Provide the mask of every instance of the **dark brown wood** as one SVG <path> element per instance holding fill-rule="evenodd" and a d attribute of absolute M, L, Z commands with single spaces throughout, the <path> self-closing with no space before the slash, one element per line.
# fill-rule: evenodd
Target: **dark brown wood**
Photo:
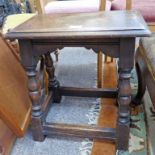
<path fill-rule="evenodd" d="M 61 99 L 61 96 L 59 90 L 60 85 L 56 78 L 55 74 L 53 73 L 55 73 L 55 69 L 53 63 L 52 57 L 51 57 L 49 52 L 45 54 L 45 59 L 46 69 L 49 76 L 49 88 L 53 93 L 53 102 L 60 103 Z"/>
<path fill-rule="evenodd" d="M 34 40 L 33 43 L 33 48 L 35 52 L 34 55 L 41 55 L 47 52 L 48 51 L 54 51 L 58 48 L 56 47 L 62 48 L 67 46 L 68 47 L 87 47 L 85 48 L 90 49 L 92 48 L 94 52 L 99 53 L 97 52 L 105 50 L 104 53 L 105 54 L 109 56 L 112 56 L 118 58 L 119 56 L 119 50 L 120 50 L 119 46 L 119 42 L 120 42 L 118 38 L 110 38 L 112 39 L 107 38 L 99 39 L 95 38 L 89 39 L 88 40 L 84 38 L 80 39 L 76 38 L 69 39 L 67 38 L 59 40 L 60 39 L 54 39 L 50 38 L 52 39 L 36 40 Z M 97 41 L 97 45 L 96 43 Z M 109 47 L 110 45 L 110 49 Z"/>
<path fill-rule="evenodd" d="M 97 97 L 112 98 L 116 98 L 118 94 L 118 93 L 117 89 L 110 89 L 94 88 L 82 88 L 66 87 L 60 87 L 60 89 L 59 89 L 62 96 L 71 96 L 86 97 Z"/>
<path fill-rule="evenodd" d="M 33 51 L 31 41 L 27 40 L 19 40 L 19 43 L 21 51 L 21 56 L 23 64 L 27 74 L 28 80 L 28 85 L 29 95 L 31 99 L 32 103 L 32 119 L 31 126 L 34 140 L 42 141 L 44 140 L 44 136 L 42 133 L 42 116 L 43 116 L 41 108 L 42 106 L 41 99 L 42 101 L 41 92 L 41 84 L 39 80 L 39 77 L 37 76 L 37 72 L 36 68 L 39 57 L 33 57 Z"/>
<path fill-rule="evenodd" d="M 130 85 L 131 71 L 133 67 L 134 63 L 133 64 L 134 56 L 135 38 L 123 38 L 125 39 L 121 39 L 120 46 L 120 58 L 118 66 L 119 66 L 119 80 L 118 87 L 119 91 L 118 96 L 118 106 L 119 104 L 118 112 L 117 131 L 117 149 L 120 150 L 126 150 L 128 149 L 129 137 L 130 127 L 129 129 L 130 121 L 130 107 L 129 107 L 131 100 L 131 87 Z M 125 52 L 122 51 L 125 50 Z"/>
<path fill-rule="evenodd" d="M 102 52 L 103 48 L 105 50 L 104 53 L 105 54 L 109 56 L 114 56 L 112 57 L 118 58 L 119 56 L 119 39 L 117 38 L 108 38 L 98 39 L 94 38 L 87 40 L 85 38 L 79 39 L 81 40 L 74 38 L 71 40 L 72 39 L 67 39 L 67 38 L 64 40 L 61 39 L 61 43 L 59 39 L 54 39 L 50 38 L 52 39 L 38 40 L 33 40 L 33 48 L 35 52 L 34 55 L 40 55 L 44 54 L 48 51 L 55 51 L 59 46 L 59 49 L 65 47 L 65 46 L 72 47 L 87 47 L 85 48 L 89 49 L 93 48 L 93 52 L 94 50 L 97 54 L 100 50 Z M 100 74 L 102 73 L 99 73 L 100 77 L 101 76 Z M 97 41 L 97 45 L 96 43 Z M 110 45 L 110 49 L 109 47 Z M 101 61 L 100 59 L 99 61 Z"/>
<path fill-rule="evenodd" d="M 48 123 L 43 126 L 44 134 L 47 135 L 59 135 L 64 136 L 81 137 L 90 138 L 110 141 L 115 142 L 116 138 L 116 130 L 112 128 L 104 128 L 104 129 L 100 127 L 92 126 L 73 125 L 64 124 Z"/>
<path fill-rule="evenodd" d="M 32 103 L 32 120 L 31 127 L 33 135 L 33 139 L 39 141 L 43 141 L 44 139 L 44 135 L 42 133 L 42 115 L 41 104 L 40 100 L 41 98 L 40 85 L 39 80 L 37 78 L 37 74 L 35 70 L 35 67 L 29 68 L 31 67 L 27 68 L 25 69 L 27 69 L 28 83 L 29 93 Z"/>
<path fill-rule="evenodd" d="M 135 37 L 149 36 L 150 32 L 141 16 L 136 11 L 119 11 L 117 12 L 105 12 L 85 14 L 75 14 L 65 15 L 67 14 L 49 16 L 51 15 L 36 16 L 8 33 L 6 37 L 10 39 L 19 39 L 19 41 L 21 52 L 22 62 L 27 72 L 29 80 L 29 92 L 32 102 L 32 130 L 34 139 L 38 141 L 44 140 L 44 135 L 58 134 L 60 135 L 75 136 L 113 140 L 115 139 L 117 145 L 116 149 L 123 150 L 127 150 L 128 148 L 129 135 L 130 113 L 131 92 L 130 81 L 131 71 L 133 67 L 134 61 Z M 36 69 L 35 70 L 38 58 L 43 55 L 44 55 L 46 67 L 49 77 L 49 90 L 52 91 L 52 97 L 53 101 L 60 102 L 61 98 L 61 95 L 99 97 L 117 97 L 118 105 L 119 103 L 117 124 L 116 130 L 112 129 L 93 127 L 87 127 L 70 125 L 52 124 L 46 124 L 43 118 L 44 115 L 42 109 L 43 94 L 40 93 L 40 83 L 37 76 Z M 93 49 L 95 52 L 102 51 L 108 56 L 119 58 L 119 76 L 118 93 L 116 89 L 107 89 L 77 88 L 60 87 L 55 75 L 54 70 L 53 61 L 49 53 L 56 50 L 56 49 L 66 47 L 64 46 L 75 47 L 85 47 L 89 49 Z M 48 107 L 47 103 L 44 107 Z"/>
<path fill-rule="evenodd" d="M 141 15 L 138 12 L 134 11 L 113 11 L 111 12 L 107 11 L 103 11 L 105 12 L 95 13 L 88 13 L 66 14 L 44 15 L 42 15 L 36 16 L 12 30 L 8 33 L 6 35 L 7 38 L 28 39 L 48 39 L 52 38 L 57 39 L 71 39 L 75 38 L 79 39 L 86 38 L 84 39 L 99 38 L 109 38 L 110 35 L 114 38 L 123 37 L 132 37 L 149 36 L 147 35 L 151 33 L 150 32 L 147 28 L 146 24 L 143 19 Z M 122 30 L 126 30 L 124 31 L 122 33 Z"/>

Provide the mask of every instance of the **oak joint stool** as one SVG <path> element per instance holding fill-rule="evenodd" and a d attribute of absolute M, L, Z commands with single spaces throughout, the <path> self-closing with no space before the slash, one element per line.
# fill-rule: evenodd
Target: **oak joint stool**
<path fill-rule="evenodd" d="M 21 52 L 22 63 L 27 73 L 29 93 L 32 103 L 32 131 L 34 140 L 39 141 L 44 141 L 45 136 L 52 135 L 84 137 L 109 141 L 112 142 L 116 142 L 116 150 L 127 150 L 128 148 L 129 136 L 131 92 L 130 81 L 131 73 L 134 63 L 135 37 L 149 36 L 151 32 L 148 29 L 143 19 L 140 14 L 134 11 L 124 11 L 108 12 L 104 12 L 92 13 L 85 13 L 66 15 L 42 15 L 36 16 L 7 33 L 5 37 L 9 39 L 18 39 Z M 59 48 L 67 47 L 85 47 L 89 49 L 93 49 L 93 52 L 104 51 L 104 54 L 115 58 L 119 58 L 119 64 L 118 62 L 119 71 L 118 88 L 113 89 L 93 88 L 78 88 L 61 86 L 55 77 L 53 61 L 50 55 L 51 52 Z M 113 98 L 117 98 L 118 104 L 118 115 L 116 128 L 103 128 L 95 126 L 72 125 L 52 123 L 45 121 L 46 114 L 50 106 L 49 101 L 57 102 L 61 102 L 61 96 L 97 97 Z M 40 56 L 42 56 L 41 60 L 44 67 L 48 74 L 49 82 L 49 87 L 48 94 L 45 93 L 44 88 L 41 87 L 41 83 L 38 77 L 38 72 L 35 70 Z"/>

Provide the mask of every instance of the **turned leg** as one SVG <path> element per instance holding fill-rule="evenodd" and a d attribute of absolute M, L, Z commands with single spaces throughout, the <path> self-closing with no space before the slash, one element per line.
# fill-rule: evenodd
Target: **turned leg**
<path fill-rule="evenodd" d="M 132 95 L 130 83 L 131 73 L 134 63 L 134 58 L 135 42 L 135 38 L 122 38 L 120 41 L 120 50 L 118 66 L 119 79 L 118 80 L 118 110 L 117 129 L 117 144 L 116 149 L 119 150 L 125 151 L 128 150 L 129 141 L 130 125 L 130 111 L 131 95 Z"/>
<path fill-rule="evenodd" d="M 119 90 L 118 99 L 118 106 L 119 104 L 118 112 L 117 129 L 117 150 L 128 150 L 129 133 L 130 129 L 129 127 L 130 123 L 130 110 L 129 106 L 131 101 L 131 92 L 130 81 L 131 73 L 130 75 L 131 70 L 125 70 L 119 69 L 119 82 L 118 86 Z"/>
<path fill-rule="evenodd" d="M 53 73 L 55 73 L 55 69 L 53 63 L 52 57 L 51 57 L 50 53 L 46 53 L 45 55 L 45 59 L 46 69 L 49 76 L 49 89 L 53 91 L 53 102 L 58 103 L 60 103 L 61 99 L 61 95 L 59 91 L 59 87 L 60 85 L 56 78 L 55 74 Z"/>
<path fill-rule="evenodd" d="M 37 74 L 35 68 L 35 67 L 31 67 L 26 68 L 28 79 L 28 85 L 29 93 L 32 103 L 32 120 L 31 124 L 33 139 L 37 141 L 43 141 L 45 137 L 44 137 L 43 133 L 42 124 L 42 115 L 40 99 L 41 99 L 41 84 L 38 78 L 37 79 Z"/>
<path fill-rule="evenodd" d="M 43 96 L 41 94 L 41 83 L 37 75 L 36 68 L 38 60 L 37 57 L 34 57 L 33 52 L 32 42 L 29 40 L 19 40 L 20 49 L 21 53 L 21 57 L 22 63 L 26 71 L 26 72 L 28 79 L 28 89 L 30 98 L 32 102 L 32 115 L 31 124 L 33 139 L 37 141 L 43 141 L 45 137 L 44 136 L 42 126 L 43 120 L 43 116 L 41 108 L 41 101 Z"/>

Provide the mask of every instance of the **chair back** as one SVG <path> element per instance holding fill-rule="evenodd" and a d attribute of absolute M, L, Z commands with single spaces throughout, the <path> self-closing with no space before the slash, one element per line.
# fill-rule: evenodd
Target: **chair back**
<path fill-rule="evenodd" d="M 37 8 L 38 13 L 41 14 L 45 14 L 45 7 L 47 3 L 51 1 L 56 1 L 54 0 L 36 0 L 35 4 Z M 100 7 L 99 11 L 104 11 L 106 6 L 106 0 L 100 0 L 100 4 L 99 9 Z M 33 0 L 29 0 L 31 1 Z"/>
<path fill-rule="evenodd" d="M 31 7 L 32 13 L 35 13 L 37 9 L 35 4 L 35 0 L 29 0 L 29 2 Z M 37 0 L 37 1 L 38 1 L 39 0 Z"/>
<path fill-rule="evenodd" d="M 29 6 L 31 11 L 27 11 L 27 13 L 31 13 L 42 12 L 43 10 L 42 9 L 44 8 L 43 5 L 45 6 L 49 0 L 27 0 L 26 6 L 27 5 L 26 7 L 24 2 L 24 8 L 25 6 L 24 10 L 27 6 L 27 9 L 29 4 Z M 14 1 L 18 4 L 22 4 L 23 2 L 23 0 L 16 0 Z"/>
<path fill-rule="evenodd" d="M 20 11 L 20 13 L 32 13 L 36 12 L 34 6 L 34 0 L 24 0 L 26 1 L 20 0 L 13 0 L 18 4 Z"/>
<path fill-rule="evenodd" d="M 40 14 L 45 14 L 45 7 L 47 3 L 51 1 L 52 0 L 35 0 L 35 3 L 36 9 L 39 15 Z M 54 1 L 55 0 L 53 0 L 53 1 Z"/>
<path fill-rule="evenodd" d="M 132 8 L 132 0 L 126 0 L 126 10 L 131 10 Z"/>
<path fill-rule="evenodd" d="M 100 11 L 104 11 L 106 7 L 106 0 L 100 0 Z"/>

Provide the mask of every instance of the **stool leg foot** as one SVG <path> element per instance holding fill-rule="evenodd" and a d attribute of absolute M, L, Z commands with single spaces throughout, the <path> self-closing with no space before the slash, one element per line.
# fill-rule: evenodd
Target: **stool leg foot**
<path fill-rule="evenodd" d="M 53 91 L 53 102 L 58 103 L 62 102 L 61 101 L 61 95 L 59 91 L 60 84 L 59 83 L 57 79 L 56 78 L 55 73 L 55 69 L 53 64 L 53 60 L 50 54 L 51 53 L 46 53 L 45 55 L 45 59 L 46 69 L 49 76 L 49 89 Z"/>
<path fill-rule="evenodd" d="M 45 136 L 43 133 L 42 123 L 42 119 L 40 118 L 38 118 L 32 117 L 32 124 L 31 128 L 33 137 L 33 140 L 42 142 L 43 140 L 44 142 Z"/>

